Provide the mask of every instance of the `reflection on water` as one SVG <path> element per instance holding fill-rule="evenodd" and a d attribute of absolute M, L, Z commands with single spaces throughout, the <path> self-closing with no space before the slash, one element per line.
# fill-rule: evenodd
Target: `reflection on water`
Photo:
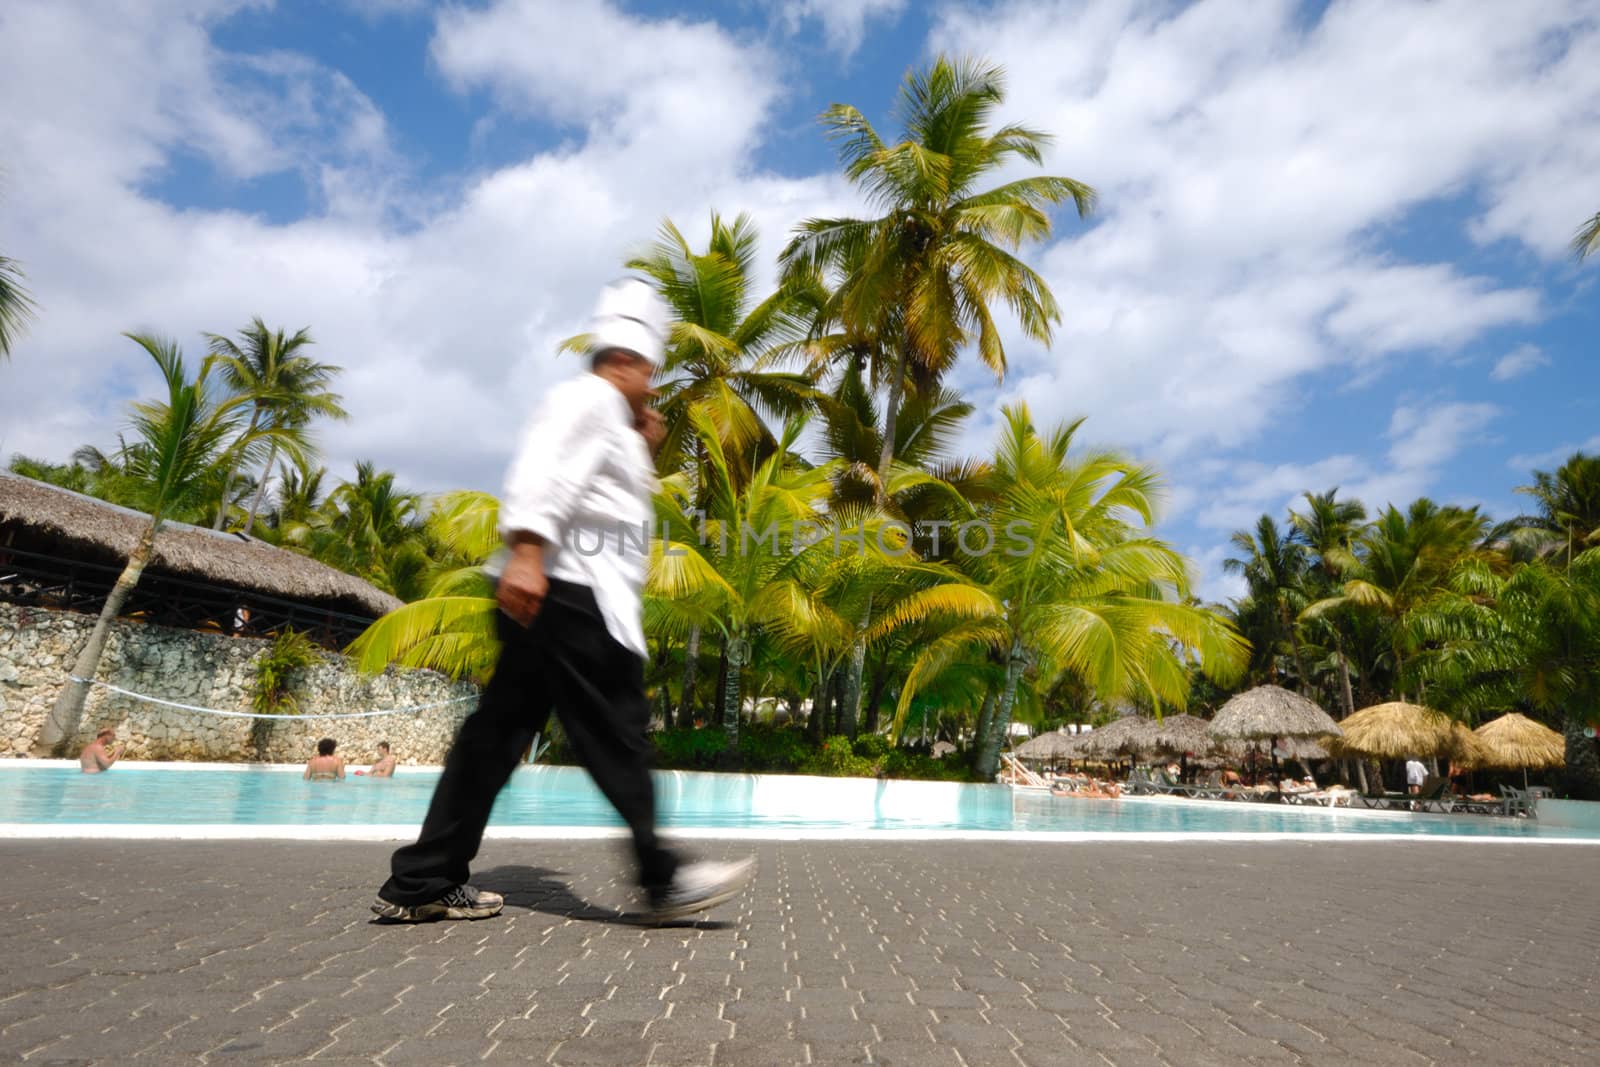
<path fill-rule="evenodd" d="M 1244 803 L 1144 803 L 1056 797 L 990 785 L 668 771 L 657 773 L 658 810 L 666 827 L 693 828 L 994 830 L 998 831 L 1402 833 L 1489 836 L 1586 836 L 1576 832 L 1543 830 L 1533 822 L 1463 817 L 1379 816 Z M 388 780 L 353 776 L 336 782 L 304 782 L 299 773 L 256 767 L 236 769 L 143 769 L 126 763 L 107 773 L 83 776 L 76 768 L 6 767 L 0 762 L 0 822 L 29 823 L 304 825 L 420 825 L 438 773 L 405 771 Z M 526 767 L 518 770 L 493 807 L 491 826 L 621 826 L 621 821 L 583 771 L 569 767 Z"/>

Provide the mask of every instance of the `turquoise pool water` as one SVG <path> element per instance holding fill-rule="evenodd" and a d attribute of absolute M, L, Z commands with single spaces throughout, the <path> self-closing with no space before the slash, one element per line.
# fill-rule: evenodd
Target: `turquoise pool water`
<path fill-rule="evenodd" d="M 1581 832 L 1543 828 L 1533 821 L 1316 810 L 1288 806 L 1212 802 L 1114 801 L 1058 798 L 991 785 L 659 771 L 656 777 L 661 821 L 668 828 L 695 829 L 836 831 L 845 834 L 886 830 L 1120 833 L 1346 833 L 1538 838 L 1596 837 Z M 40 826 L 70 824 L 172 826 L 415 826 L 421 823 L 439 773 L 407 770 L 389 781 L 352 777 L 341 782 L 307 783 L 295 772 L 265 768 L 156 768 L 125 764 L 104 775 L 85 775 L 63 766 L 0 766 L 0 823 Z M 520 768 L 495 805 L 490 827 L 615 827 L 621 822 L 582 770 L 568 767 Z"/>

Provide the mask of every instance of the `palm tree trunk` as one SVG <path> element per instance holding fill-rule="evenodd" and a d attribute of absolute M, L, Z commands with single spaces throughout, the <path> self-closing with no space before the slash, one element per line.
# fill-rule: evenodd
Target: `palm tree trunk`
<path fill-rule="evenodd" d="M 825 722 L 830 709 L 829 695 L 834 675 L 831 671 L 820 676 L 813 695 L 812 706 L 807 723 L 807 732 L 813 743 L 819 746 L 826 735 Z"/>
<path fill-rule="evenodd" d="M 63 688 L 42 728 L 33 750 L 38 754 L 56 756 L 63 755 L 78 730 L 88 690 L 88 681 L 96 672 L 108 638 L 111 625 L 139 580 L 153 552 L 154 541 L 160 521 L 155 519 L 145 530 L 104 604 L 88 640 L 75 661 L 70 677 L 84 681 L 69 680 Z"/>
<path fill-rule="evenodd" d="M 728 665 L 727 644 L 725 640 L 719 655 L 719 668 L 714 695 L 714 707 L 708 721 L 713 722 L 721 722 L 724 716 L 726 684 Z"/>
<path fill-rule="evenodd" d="M 991 780 L 997 771 L 1001 745 L 1008 730 L 1024 662 L 1020 641 L 1014 639 L 1007 661 L 1004 685 L 987 735 L 983 739 L 979 757 L 978 771 L 981 777 Z"/>
<path fill-rule="evenodd" d="M 263 497 L 267 483 L 270 479 L 271 473 L 277 450 L 277 442 L 274 438 L 269 449 L 269 455 L 256 493 L 250 507 L 243 532 L 247 535 L 251 532 L 252 526 Z"/>
<path fill-rule="evenodd" d="M 879 724 L 879 708 L 888 679 L 886 652 L 880 659 L 874 669 L 861 728 L 864 733 L 876 734 Z"/>
<path fill-rule="evenodd" d="M 225 481 L 222 498 L 219 504 L 213 527 L 214 530 L 221 530 L 224 524 L 228 505 L 242 455 L 242 453 L 235 456 L 231 462 Z M 258 424 L 259 408 L 252 410 L 251 420 L 242 440 L 248 442 L 253 436 Z"/>
<path fill-rule="evenodd" d="M 974 745 L 973 770 L 978 770 L 978 758 L 981 753 L 988 735 L 998 694 L 996 690 L 991 688 L 986 691 L 985 697 L 980 709 L 974 735 Z"/>
<path fill-rule="evenodd" d="M 872 611 L 872 601 L 869 595 L 853 644 L 839 710 L 840 725 L 839 731 L 854 739 L 857 734 L 866 651 L 865 632 L 870 623 Z"/>
<path fill-rule="evenodd" d="M 898 414 L 904 390 L 904 379 L 909 353 L 909 339 L 906 339 L 898 356 L 894 373 L 889 384 L 889 393 L 886 405 L 883 429 L 883 442 L 879 457 L 877 499 L 879 504 L 883 504 L 890 465 L 893 461 Z"/>
<path fill-rule="evenodd" d="M 743 632 L 735 630 L 724 646 L 724 655 L 726 666 L 723 693 L 723 726 L 728 742 L 728 751 L 732 751 L 737 747 L 741 707 L 741 682 L 742 668 L 747 657 Z"/>
<path fill-rule="evenodd" d="M 1287 603 L 1280 603 L 1280 613 L 1290 639 L 1298 675 L 1296 691 L 1304 693 L 1309 681 L 1295 624 L 1289 613 Z"/>
<path fill-rule="evenodd" d="M 669 687 L 664 680 L 658 685 L 657 700 L 663 730 L 670 730 L 672 726 L 672 704 L 669 692 Z M 665 673 L 664 669 L 668 659 L 667 643 L 664 638 L 658 642 L 655 660 L 656 676 L 660 679 Z"/>
<path fill-rule="evenodd" d="M 677 722 L 681 725 L 692 725 L 701 633 L 699 624 L 691 626 L 687 641 L 681 693 L 677 714 Z"/>

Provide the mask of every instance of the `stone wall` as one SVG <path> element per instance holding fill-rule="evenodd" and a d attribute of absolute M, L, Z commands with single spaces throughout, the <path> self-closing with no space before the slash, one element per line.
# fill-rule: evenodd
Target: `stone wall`
<path fill-rule="evenodd" d="M 292 685 L 302 714 L 342 713 L 417 706 L 451 699 L 459 702 L 418 712 L 348 720 L 257 720 L 230 718 L 162 706 L 92 687 L 72 750 L 76 752 L 103 725 L 114 726 L 128 758 L 294 762 L 308 758 L 321 736 L 336 738 L 339 752 L 355 766 L 372 761 L 377 741 L 390 740 L 397 760 L 406 764 L 441 763 L 459 724 L 474 706 L 475 687 L 430 671 L 390 669 L 380 676 L 361 676 L 344 657 L 329 652 Z M 155 626 L 119 619 L 113 626 L 96 678 L 132 692 L 200 707 L 249 712 L 250 667 L 271 642 Z M 93 616 L 0 603 L 0 756 L 26 756 L 95 622 Z"/>

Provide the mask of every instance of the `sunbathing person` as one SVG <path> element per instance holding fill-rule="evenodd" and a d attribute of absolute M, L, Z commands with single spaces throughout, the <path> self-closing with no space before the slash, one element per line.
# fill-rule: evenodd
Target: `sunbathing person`
<path fill-rule="evenodd" d="M 303 776 L 304 781 L 326 781 L 339 780 L 345 778 L 345 766 L 343 758 L 334 754 L 338 742 L 331 738 L 323 738 L 317 744 L 317 754 L 308 760 Z"/>

